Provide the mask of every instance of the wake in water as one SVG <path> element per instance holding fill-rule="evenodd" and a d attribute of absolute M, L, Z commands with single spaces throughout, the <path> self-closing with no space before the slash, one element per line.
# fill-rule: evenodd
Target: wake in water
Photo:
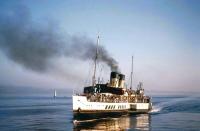
<path fill-rule="evenodd" d="M 153 108 L 151 112 L 152 113 L 160 113 L 164 111 L 166 112 L 173 111 L 186 111 L 190 109 L 195 106 L 195 107 L 198 106 L 198 108 L 195 108 L 198 110 L 200 107 L 198 105 L 199 102 L 198 101 L 199 98 L 197 97 L 185 97 L 183 98 L 173 98 L 168 101 L 158 103 L 154 105 L 153 104 Z M 194 103 L 191 103 L 192 102 Z M 183 110 L 180 110 L 181 109 Z"/>

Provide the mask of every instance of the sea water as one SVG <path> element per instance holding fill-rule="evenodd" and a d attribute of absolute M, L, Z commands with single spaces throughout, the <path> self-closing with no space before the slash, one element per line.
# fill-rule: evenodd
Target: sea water
<path fill-rule="evenodd" d="M 46 130 L 57 131 L 80 130 L 142 130 L 163 131 L 172 130 L 176 131 L 178 130 L 191 131 L 200 130 L 200 102 L 199 97 L 173 96 L 166 97 L 160 96 L 162 97 L 153 97 L 153 110 L 148 114 L 129 115 L 121 116 L 113 118 L 112 117 L 106 118 L 95 119 L 89 120 L 77 121 L 73 119 L 72 106 L 72 101 L 71 97 L 58 97 L 55 99 L 51 97 L 0 97 L 0 131 L 7 131 L 14 130 L 18 131 L 27 130 Z"/>

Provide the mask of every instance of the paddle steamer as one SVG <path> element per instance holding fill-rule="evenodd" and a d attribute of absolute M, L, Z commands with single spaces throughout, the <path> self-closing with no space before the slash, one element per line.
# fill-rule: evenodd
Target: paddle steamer
<path fill-rule="evenodd" d="M 132 87 L 133 65 L 133 56 L 132 59 L 131 82 L 130 87 L 125 86 L 125 75 L 121 73 L 114 71 L 113 70 L 110 74 L 110 81 L 107 83 L 101 84 L 103 83 L 96 83 L 95 75 L 96 71 L 96 67 L 98 51 L 96 51 L 96 58 L 94 62 L 95 63 L 94 74 L 92 79 L 93 81 L 91 86 L 84 87 L 84 89 L 83 93 L 79 94 L 73 94 L 72 98 L 73 102 L 73 110 L 74 116 L 85 115 L 85 118 L 86 117 L 91 114 L 100 114 L 104 113 L 108 114 L 113 113 L 117 115 L 120 113 L 124 114 L 135 113 L 148 113 L 152 108 L 151 98 L 150 97 L 145 95 L 142 82 L 139 83 L 137 89 L 133 90 Z M 100 40 L 97 40 L 97 49 L 98 47 L 98 41 Z"/>

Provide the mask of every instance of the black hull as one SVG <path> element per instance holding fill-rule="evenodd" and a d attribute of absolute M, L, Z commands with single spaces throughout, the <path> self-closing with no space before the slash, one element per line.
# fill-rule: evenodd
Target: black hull
<path fill-rule="evenodd" d="M 125 115 L 130 115 L 141 114 L 145 114 L 149 113 L 150 110 L 137 110 L 133 111 L 129 110 L 111 111 L 96 111 L 92 110 L 94 111 L 74 111 L 73 114 L 74 120 L 85 120 L 94 119 L 109 118 L 109 117 L 114 118 L 119 117 Z"/>

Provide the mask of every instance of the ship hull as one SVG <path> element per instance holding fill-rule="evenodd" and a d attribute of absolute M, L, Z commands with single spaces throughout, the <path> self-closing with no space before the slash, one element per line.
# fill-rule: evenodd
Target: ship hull
<path fill-rule="evenodd" d="M 83 120 L 94 119 L 107 118 L 109 117 L 116 118 L 120 116 L 127 115 L 127 112 L 106 112 L 104 111 L 100 112 L 92 111 L 90 112 L 74 112 L 73 116 L 75 120 Z"/>
<path fill-rule="evenodd" d="M 131 111 L 129 110 L 128 112 L 127 110 L 123 111 L 118 111 L 112 110 L 114 111 L 107 111 L 103 110 L 101 111 L 92 110 L 88 111 L 83 111 L 79 112 L 75 111 L 73 113 L 73 118 L 76 120 L 84 120 L 93 119 L 106 118 L 110 117 L 115 118 L 126 115 L 131 115 L 142 114 L 146 114 L 150 111 L 149 110 L 145 110 Z"/>

